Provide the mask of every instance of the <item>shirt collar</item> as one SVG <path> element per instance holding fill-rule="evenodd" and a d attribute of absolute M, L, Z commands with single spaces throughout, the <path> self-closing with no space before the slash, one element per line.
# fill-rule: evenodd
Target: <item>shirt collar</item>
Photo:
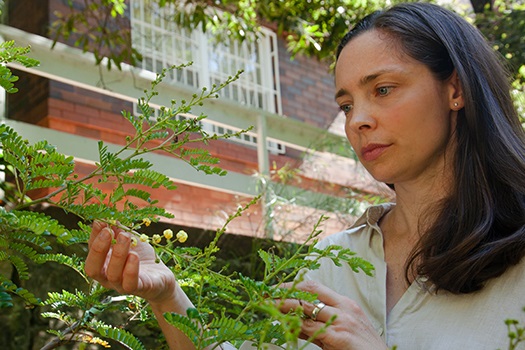
<path fill-rule="evenodd" d="M 377 227 L 379 221 L 383 216 L 386 213 L 392 209 L 396 205 L 393 203 L 381 203 L 383 204 L 374 205 L 367 208 L 363 214 L 354 224 L 351 228 L 355 228 L 366 224 L 373 227 Z"/>

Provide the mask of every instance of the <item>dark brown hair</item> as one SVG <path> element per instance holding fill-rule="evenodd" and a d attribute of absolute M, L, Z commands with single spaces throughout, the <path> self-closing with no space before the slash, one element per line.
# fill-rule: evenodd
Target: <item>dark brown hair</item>
<path fill-rule="evenodd" d="M 337 57 L 348 42 L 361 33 L 373 29 L 383 31 L 398 41 L 404 53 L 426 65 L 439 80 L 446 80 L 456 71 L 461 84 L 465 106 L 458 113 L 456 130 L 457 150 L 454 162 L 455 182 L 450 196 L 437 208 L 436 219 L 422 236 L 415 250 L 407 262 L 406 275 L 408 280 L 411 271 L 428 277 L 437 287 L 455 293 L 469 293 L 481 289 L 487 280 L 502 275 L 508 267 L 518 263 L 525 254 L 525 134 L 511 99 L 509 79 L 501 58 L 490 46 L 476 28 L 454 13 L 438 6 L 425 3 L 409 3 L 395 6 L 383 12 L 376 12 L 366 17 L 344 37 L 337 51 Z"/>

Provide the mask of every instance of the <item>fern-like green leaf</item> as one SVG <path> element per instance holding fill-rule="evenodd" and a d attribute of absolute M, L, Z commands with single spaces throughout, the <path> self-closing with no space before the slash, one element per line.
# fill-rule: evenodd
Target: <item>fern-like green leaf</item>
<path fill-rule="evenodd" d="M 311 252 L 327 258 L 330 258 L 336 266 L 341 266 L 342 262 L 346 262 L 349 266 L 355 272 L 363 271 L 366 275 L 372 276 L 374 271 L 374 266 L 363 258 L 355 257 L 356 253 L 349 249 L 336 245 L 331 245 L 321 250 L 314 247 L 311 248 Z"/>
<path fill-rule="evenodd" d="M 266 284 L 263 282 L 254 280 L 254 279 L 244 276 L 241 274 L 239 274 L 239 278 L 246 290 L 247 295 L 251 298 L 252 296 L 257 295 L 271 295 L 271 287 Z"/>
<path fill-rule="evenodd" d="M 100 327 L 96 330 L 101 336 L 112 339 L 118 342 L 122 345 L 129 349 L 134 350 L 146 350 L 142 343 L 134 336 L 126 330 L 112 327 Z"/>
<path fill-rule="evenodd" d="M 149 192 L 142 190 L 134 188 L 130 188 L 132 189 L 127 189 L 125 193 L 126 196 L 130 196 L 138 198 L 150 203 L 151 203 L 151 196 Z"/>
<path fill-rule="evenodd" d="M 52 235 L 56 237 L 60 243 L 66 243 L 69 241 L 75 241 L 76 239 L 67 228 L 59 223 L 57 220 L 51 218 L 43 213 L 26 211 L 13 211 L 12 213 L 16 215 L 19 221 L 17 228 L 31 231 L 37 235 Z"/>
<path fill-rule="evenodd" d="M 114 204 L 118 202 L 125 196 L 125 192 L 123 187 L 121 186 L 119 186 L 113 190 L 109 198 L 110 203 Z"/>
<path fill-rule="evenodd" d="M 10 254 L 8 258 L 11 263 L 16 270 L 21 280 L 25 280 L 29 279 L 29 271 L 28 266 L 24 261 L 24 260 L 17 255 L 11 254 Z"/>
<path fill-rule="evenodd" d="M 133 170 L 144 169 L 152 168 L 152 163 L 148 161 L 141 158 L 134 158 L 122 160 L 117 158 L 115 158 L 112 165 L 112 171 L 117 174 L 123 174 Z"/>
<path fill-rule="evenodd" d="M 148 141 L 152 140 L 159 139 L 163 140 L 168 138 L 171 135 L 166 131 L 163 131 L 159 132 L 155 132 L 149 133 L 145 139 L 146 140 Z"/>
<path fill-rule="evenodd" d="M 5 288 L 1 285 L 0 286 L 0 309 L 11 307 L 13 306 L 12 299 L 11 295 L 9 294 Z"/>
<path fill-rule="evenodd" d="M 64 185 L 64 181 L 61 179 L 39 179 L 32 181 L 28 181 L 26 184 L 26 190 L 31 190 L 45 188 L 56 188 L 61 187 Z"/>
<path fill-rule="evenodd" d="M 27 174 L 28 161 L 27 156 L 28 152 L 28 148 L 27 141 L 22 138 L 15 130 L 8 126 L 5 126 L 0 134 L 0 140 L 2 145 L 3 151 L 3 156 L 6 162 L 11 165 L 21 174 Z"/>
<path fill-rule="evenodd" d="M 143 122 L 141 118 L 138 118 L 134 115 L 128 111 L 123 111 L 122 114 L 125 119 L 132 124 L 138 134 L 142 132 L 143 125 Z M 142 99 L 138 102 L 137 106 L 141 109 L 143 114 L 147 115 L 151 115 L 153 113 L 153 109 L 151 109 Z"/>
<path fill-rule="evenodd" d="M 174 326 L 180 330 L 192 341 L 194 345 L 198 346 L 198 341 L 200 334 L 200 328 L 197 322 L 193 320 L 188 317 L 175 313 L 165 313 L 164 317 L 168 323 Z"/>
<path fill-rule="evenodd" d="M 9 259 L 9 254 L 8 256 L 7 252 L 3 251 L 0 250 L 0 261 L 5 261 Z"/>
<path fill-rule="evenodd" d="M 45 305 L 49 305 L 53 307 L 53 309 L 58 309 L 63 306 L 73 307 L 83 309 L 87 308 L 87 306 L 92 301 L 82 292 L 77 290 L 75 294 L 65 290 L 62 290 L 62 292 L 48 292 L 48 298 L 44 302 Z"/>
<path fill-rule="evenodd" d="M 35 235 L 34 232 L 22 230 L 15 230 L 16 226 L 12 225 L 13 231 L 10 236 L 10 240 L 13 241 L 17 240 L 29 244 L 36 246 L 46 251 L 50 250 L 52 249 L 46 237 L 39 235 Z"/>
<path fill-rule="evenodd" d="M 299 269 L 307 266 L 309 262 L 308 260 L 296 259 L 282 258 L 274 254 L 272 254 L 262 250 L 259 250 L 259 255 L 265 264 L 267 271 L 273 271 L 275 270 L 284 271 L 288 269 Z"/>
<path fill-rule="evenodd" d="M 99 141 L 98 144 L 99 157 L 100 163 L 97 164 L 105 171 L 111 171 L 113 164 L 117 158 L 116 157 L 113 153 L 109 152 L 108 149 L 107 145 L 105 145 L 103 141 Z"/>
<path fill-rule="evenodd" d="M 4 275 L 0 274 L 0 289 L 1 291 L 17 295 L 22 298 L 27 305 L 41 305 L 41 300 L 33 294 L 27 290 L 23 288 L 19 287 L 10 280 L 5 277 Z"/>
<path fill-rule="evenodd" d="M 79 275 L 83 277 L 86 282 L 89 283 L 88 279 L 84 272 L 84 260 L 74 255 L 70 256 L 59 253 L 54 254 L 39 254 L 34 261 L 40 264 L 48 262 L 55 262 L 69 267 L 76 271 Z"/>
<path fill-rule="evenodd" d="M 36 250 L 29 246 L 23 243 L 17 242 L 11 242 L 10 244 L 10 248 L 11 250 L 20 254 L 28 258 L 33 261 L 37 261 L 39 253 Z"/>
<path fill-rule="evenodd" d="M 223 316 L 214 319 L 206 328 L 207 328 L 203 335 L 204 340 L 201 344 L 202 348 L 215 343 L 222 343 L 234 340 L 244 340 L 251 339 L 252 337 L 248 326 L 234 319 Z"/>
<path fill-rule="evenodd" d="M 165 175 L 159 172 L 149 169 L 141 169 L 133 173 L 132 176 L 126 177 L 124 179 L 124 183 L 129 184 L 137 184 L 144 185 L 149 187 L 154 188 L 164 187 L 169 190 L 173 190 L 176 189 L 176 185 Z"/>
<path fill-rule="evenodd" d="M 67 314 L 63 312 L 42 312 L 40 315 L 45 318 L 51 318 L 59 320 L 65 323 L 66 324 L 71 324 L 75 322 L 76 321 L 74 318 Z"/>

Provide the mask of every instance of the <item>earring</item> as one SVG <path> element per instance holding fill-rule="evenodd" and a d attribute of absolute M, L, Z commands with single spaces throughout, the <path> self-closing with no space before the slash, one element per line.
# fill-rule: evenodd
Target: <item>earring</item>
<path fill-rule="evenodd" d="M 458 107 L 459 106 L 458 102 L 454 102 L 454 107 Z"/>

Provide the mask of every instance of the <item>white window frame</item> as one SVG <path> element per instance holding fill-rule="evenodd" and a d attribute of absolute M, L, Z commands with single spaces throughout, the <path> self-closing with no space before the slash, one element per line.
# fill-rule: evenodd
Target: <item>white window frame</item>
<path fill-rule="evenodd" d="M 132 0 L 130 14 L 131 27 L 133 46 L 145 57 L 139 65 L 143 69 L 157 73 L 164 68 L 193 61 L 192 66 L 186 68 L 182 71 L 174 71 L 165 81 L 176 84 L 180 84 L 199 89 L 223 82 L 230 76 L 235 75 L 239 69 L 243 69 L 240 79 L 230 84 L 220 92 L 223 97 L 250 107 L 262 109 L 275 114 L 282 114 L 282 109 L 277 46 L 277 37 L 275 33 L 265 28 L 261 28 L 261 33 L 255 41 L 244 40 L 241 44 L 232 40 L 228 45 L 221 43 L 214 45 L 214 39 L 211 34 L 196 30 L 191 32 L 186 29 L 177 27 L 171 22 L 164 19 L 174 12 L 174 4 L 169 4 L 159 9 L 155 3 L 150 3 L 146 0 Z M 228 56 L 232 59 L 228 61 L 220 60 L 212 60 L 213 56 L 223 57 Z M 214 63 L 225 68 L 216 72 L 211 67 Z M 230 53 L 223 49 L 229 47 Z M 253 54 L 258 58 L 253 60 Z"/>
<path fill-rule="evenodd" d="M 226 98 L 250 107 L 262 109 L 275 114 L 282 114 L 282 109 L 277 46 L 277 37 L 275 33 L 265 28 L 261 28 L 261 34 L 256 41 L 245 41 L 240 44 L 234 41 L 230 43 L 233 54 L 221 49 L 221 44 L 214 45 L 215 40 L 211 35 L 200 30 L 189 31 L 165 20 L 162 15 L 170 16 L 173 4 L 161 8 L 155 3 L 150 3 L 146 0 L 131 0 L 130 13 L 132 40 L 134 46 L 143 56 L 143 60 L 139 64 L 140 68 L 157 73 L 165 68 L 194 61 L 192 65 L 181 70 L 171 70 L 164 81 L 176 85 L 181 84 L 188 87 L 200 89 L 224 82 L 228 77 L 236 74 L 238 69 L 244 70 L 239 79 L 226 87 L 220 92 L 221 98 Z M 232 127 L 226 127 L 207 119 L 201 122 L 203 130 L 211 134 L 232 134 L 240 130 Z M 211 63 L 221 65 L 223 61 L 210 59 L 213 55 L 234 57 L 235 70 L 212 72 Z M 257 146 L 257 137 L 252 132 L 228 139 L 234 142 L 253 146 Z M 284 145 L 273 141 L 267 141 L 268 151 L 275 154 L 284 154 L 286 150 Z M 249 62 L 251 68 L 238 63 L 243 61 L 241 53 L 257 55 L 257 60 Z M 147 11 L 146 2 L 156 7 Z M 138 114 L 136 102 L 133 104 L 134 112 Z M 256 45 L 256 51 L 250 49 L 250 45 Z M 260 84 L 250 83 L 258 80 L 260 76 Z"/>

